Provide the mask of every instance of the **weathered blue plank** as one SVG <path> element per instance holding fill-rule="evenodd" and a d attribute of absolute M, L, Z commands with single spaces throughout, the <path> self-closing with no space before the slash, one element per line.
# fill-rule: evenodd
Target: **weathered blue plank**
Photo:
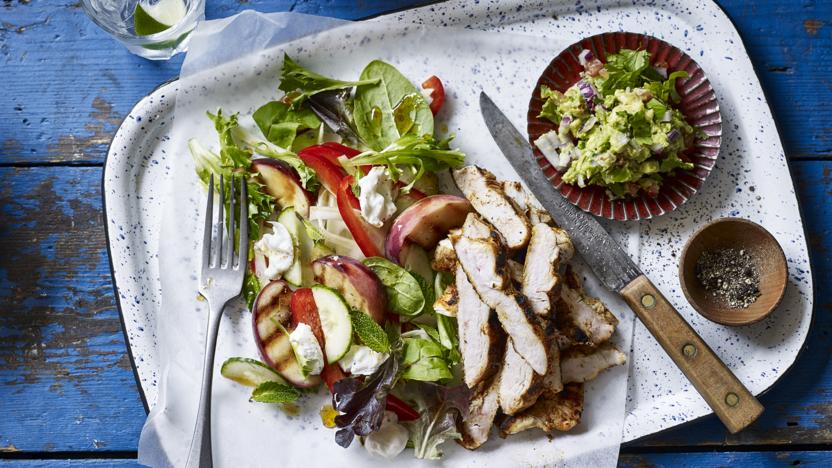
<path fill-rule="evenodd" d="M 4 89 L 0 96 L 0 163 L 39 162 L 102 162 L 106 151 L 106 145 L 120 120 L 135 102 L 160 83 L 176 76 L 182 58 L 165 63 L 149 62 L 129 54 L 86 18 L 77 0 L 8 1 L 0 9 L 0 49 Z M 740 30 L 774 110 L 789 155 L 795 158 L 832 156 L 832 108 L 825 104 L 832 101 L 832 89 L 827 78 L 832 74 L 832 2 L 802 2 L 799 9 L 792 0 L 778 0 L 754 5 L 737 0 L 721 0 L 721 4 Z M 248 7 L 266 11 L 292 11 L 356 19 L 424 3 L 426 0 L 382 0 L 370 2 L 356 2 L 349 0 L 241 0 L 208 1 L 207 18 L 226 17 Z"/>
<path fill-rule="evenodd" d="M 54 451 L 134 450 L 144 415 L 125 347 L 112 290 L 102 222 L 100 186 L 101 168 L 46 168 L 24 169 L 5 168 L 0 170 L 0 263 L 0 396 L 4 415 L 0 420 L 0 450 Z"/>
<path fill-rule="evenodd" d="M 177 76 L 182 56 L 167 62 L 151 62 L 128 53 L 88 19 L 77 0 L 41 0 L 36 2 L 5 1 L 0 9 L 0 56 L 4 88 L 0 96 L 0 163 L 63 162 L 86 163 L 103 161 L 109 141 L 123 117 L 137 101 L 161 83 Z M 357 3 L 350 0 L 318 1 L 253 0 L 241 1 L 207 2 L 206 18 L 225 17 L 249 8 L 265 11 L 291 11 L 356 19 L 426 2 L 413 0 L 389 0 Z"/>
<path fill-rule="evenodd" d="M 143 467 L 135 459 L 76 459 L 54 460 L 35 460 L 0 460 L 0 467 L 5 468 L 52 468 L 75 467 L 101 467 L 126 468 Z"/>
<path fill-rule="evenodd" d="M 806 451 L 792 452 L 778 451 L 776 452 L 722 452 L 688 453 L 638 454 L 624 454 L 620 457 L 619 466 L 623 468 L 644 468 L 648 467 L 661 468 L 675 468 L 724 467 L 759 468 L 793 466 L 812 466 L 825 467 L 832 466 L 832 453 L 817 451 L 810 452 Z"/>

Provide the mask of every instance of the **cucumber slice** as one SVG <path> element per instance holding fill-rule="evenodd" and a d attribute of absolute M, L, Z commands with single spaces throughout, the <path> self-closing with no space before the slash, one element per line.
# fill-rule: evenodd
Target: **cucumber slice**
<path fill-rule="evenodd" d="M 316 303 L 325 340 L 325 347 L 324 352 L 328 362 L 333 363 L 339 360 L 346 354 L 350 347 L 353 333 L 352 324 L 348 305 L 340 295 L 333 289 L 320 285 L 314 285 L 311 289 Z"/>
<path fill-rule="evenodd" d="M 248 358 L 238 357 L 233 357 L 226 360 L 221 367 L 221 375 L 224 377 L 246 386 L 252 387 L 256 387 L 265 382 L 277 382 L 283 384 L 288 384 L 280 375 L 265 364 L 257 360 Z"/>
<path fill-rule="evenodd" d="M 283 276 L 286 281 L 295 286 L 307 286 L 312 283 L 313 277 L 311 266 L 313 243 L 307 232 L 302 220 L 296 212 L 293 207 L 286 207 L 279 215 L 277 221 L 286 228 L 292 238 L 295 249 L 295 257 L 292 266 L 285 272 Z"/>

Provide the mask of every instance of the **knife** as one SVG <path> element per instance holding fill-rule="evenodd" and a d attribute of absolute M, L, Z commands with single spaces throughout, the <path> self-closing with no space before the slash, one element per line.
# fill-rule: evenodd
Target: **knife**
<path fill-rule="evenodd" d="M 756 420 L 764 408 L 758 401 L 675 309 L 593 216 L 574 206 L 556 190 L 539 166 L 531 146 L 490 98 L 484 92 L 480 94 L 480 107 L 488 129 L 502 152 L 535 196 L 569 234 L 575 247 L 606 288 L 619 293 L 732 434 L 740 431 Z"/>

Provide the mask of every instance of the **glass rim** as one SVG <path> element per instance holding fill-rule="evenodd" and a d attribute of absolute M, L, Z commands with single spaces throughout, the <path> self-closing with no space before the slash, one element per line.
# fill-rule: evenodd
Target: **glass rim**
<path fill-rule="evenodd" d="M 204 10 L 205 0 L 191 0 L 192 8 L 188 8 L 186 14 L 177 24 L 157 33 L 139 36 L 116 30 L 103 22 L 97 17 L 98 13 L 92 5 L 92 0 L 82 0 L 81 3 L 86 15 L 100 28 L 110 35 L 125 42 L 138 44 L 151 43 L 157 40 L 168 40 L 170 35 L 183 34 L 185 28 L 184 24 L 189 24 L 194 17 L 198 18 L 204 15 Z M 190 28 L 195 29 L 195 24 Z"/>

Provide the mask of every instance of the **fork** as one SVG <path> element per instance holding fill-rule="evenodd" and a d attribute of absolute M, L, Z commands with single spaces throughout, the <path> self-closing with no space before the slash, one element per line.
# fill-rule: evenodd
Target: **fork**
<path fill-rule="evenodd" d="M 212 457 L 211 428 L 211 401 L 214 360 L 217 337 L 223 310 L 228 303 L 241 295 L 244 274 L 247 264 L 248 242 L 247 188 L 244 180 L 240 179 L 239 212 L 239 242 L 237 255 L 234 251 L 234 234 L 238 227 L 235 223 L 235 177 L 231 178 L 230 187 L 228 223 L 224 217 L 225 189 L 222 174 L 219 181 L 220 200 L 216 228 L 216 239 L 213 240 L 215 228 L 213 220 L 214 179 L 213 174 L 209 180 L 202 255 L 202 266 L 199 291 L 208 303 L 209 315 L 199 406 L 186 466 L 190 468 L 209 468 L 213 466 Z"/>

